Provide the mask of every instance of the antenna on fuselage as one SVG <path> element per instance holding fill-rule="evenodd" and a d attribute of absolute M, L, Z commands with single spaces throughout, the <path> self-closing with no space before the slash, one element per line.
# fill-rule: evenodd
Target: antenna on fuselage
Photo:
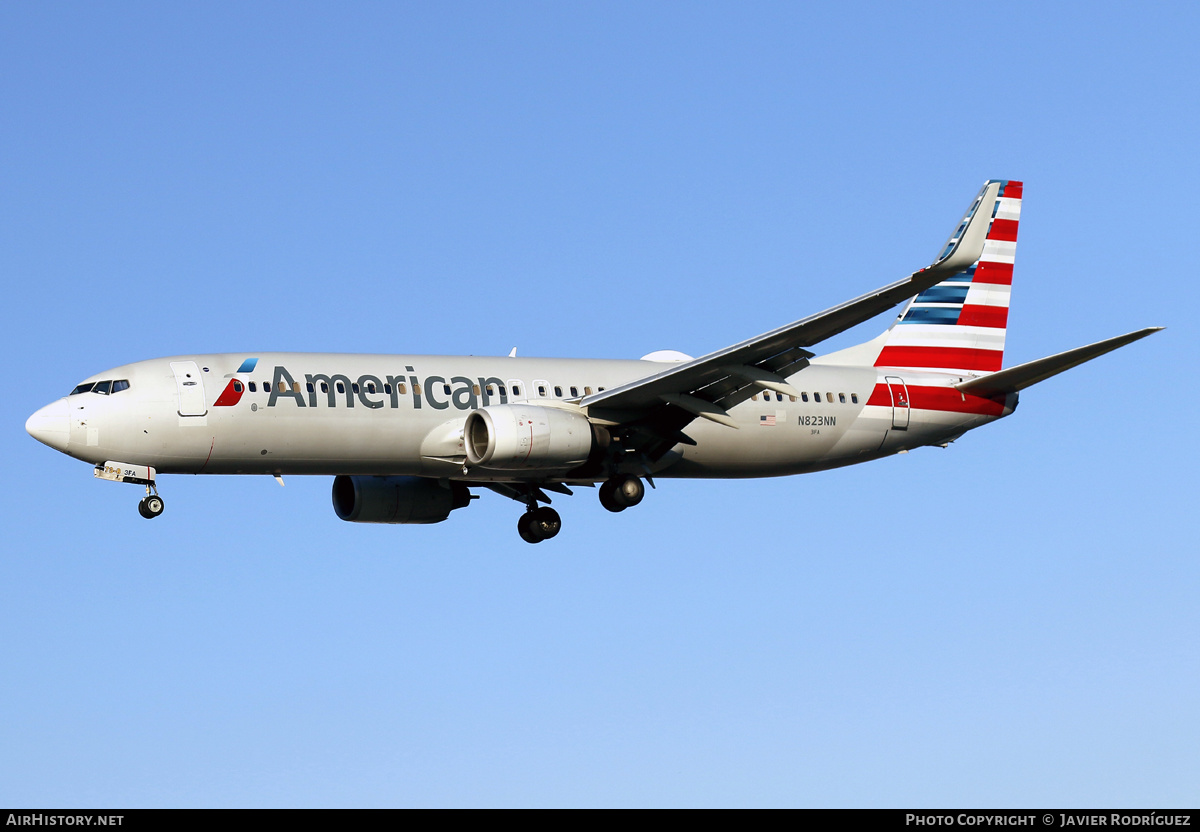
<path fill-rule="evenodd" d="M 508 357 L 516 357 L 517 355 L 517 348 L 515 345 L 510 351 L 508 355 Z"/>

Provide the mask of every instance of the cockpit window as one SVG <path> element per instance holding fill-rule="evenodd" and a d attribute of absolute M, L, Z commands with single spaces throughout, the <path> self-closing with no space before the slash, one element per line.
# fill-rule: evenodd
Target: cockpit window
<path fill-rule="evenodd" d="M 111 392 L 114 394 L 129 389 L 130 385 L 129 380 L 115 380 L 112 385 Z"/>
<path fill-rule="evenodd" d="M 95 383 L 93 382 L 81 384 L 74 388 L 69 395 L 75 395 L 88 392 L 92 389 Z"/>
<path fill-rule="evenodd" d="M 91 392 L 103 395 L 108 395 L 112 384 L 112 380 L 105 380 L 96 383 Z"/>

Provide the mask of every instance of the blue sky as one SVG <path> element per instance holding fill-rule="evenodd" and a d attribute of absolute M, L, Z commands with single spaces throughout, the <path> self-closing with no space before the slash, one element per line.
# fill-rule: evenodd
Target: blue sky
<path fill-rule="evenodd" d="M 0 615 L 0 804 L 62 806 L 782 805 L 787 806 L 1193 806 L 1200 777 L 1200 576 L 1195 539 L 1196 419 L 1186 401 L 1198 309 L 1194 260 L 1200 89 L 1193 50 L 1200 17 L 1193 4 L 425 4 L 55 4 L 0 5 L 0 269 L 8 297 L 1 341 L 18 382 L 0 402 L 6 479 Z M 333 516 L 327 478 L 163 478 L 166 515 L 150 524 L 136 514 L 137 489 L 94 481 L 87 466 L 41 446 L 23 432 L 25 417 L 92 373 L 133 360 L 192 352 L 296 350 L 632 357 L 667 347 L 698 355 L 832 305 L 925 266 L 985 178 L 1026 181 L 1006 364 L 1021 362 L 1148 325 L 1168 330 L 1026 392 L 1017 414 L 955 443 L 849 469 L 783 480 L 660 483 L 639 508 L 611 516 L 589 493 L 559 500 L 564 533 L 534 548 L 516 537 L 517 505 L 491 494 L 433 527 L 358 527 Z M 870 338 L 891 320 L 886 315 L 830 342 L 830 349 Z"/>

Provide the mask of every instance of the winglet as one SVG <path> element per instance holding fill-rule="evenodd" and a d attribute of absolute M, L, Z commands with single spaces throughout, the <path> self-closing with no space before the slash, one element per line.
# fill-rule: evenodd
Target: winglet
<path fill-rule="evenodd" d="M 992 217 L 990 210 L 980 210 L 981 206 L 993 206 L 1003 182 L 999 180 L 989 180 L 985 184 L 952 234 L 943 247 L 940 255 L 930 268 L 951 273 L 967 268 L 981 257 Z"/>
<path fill-rule="evenodd" d="M 1016 366 L 985 376 L 954 385 L 959 391 L 983 397 L 990 397 L 998 394 L 1016 392 L 1114 350 L 1161 330 L 1164 327 L 1150 327 Z"/>

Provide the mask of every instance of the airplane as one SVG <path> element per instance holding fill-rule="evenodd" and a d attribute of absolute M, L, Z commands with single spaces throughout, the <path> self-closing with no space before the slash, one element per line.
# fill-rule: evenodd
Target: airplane
<path fill-rule="evenodd" d="M 966 432 L 1014 413 L 1020 390 L 1162 329 L 1150 327 L 1005 369 L 1002 363 L 1023 183 L 1013 180 L 988 180 L 931 265 L 898 281 L 811 316 L 697 358 L 668 349 L 633 360 L 580 360 L 545 358 L 456 356 L 275 353 L 189 355 L 142 361 L 95 374 L 28 418 L 25 430 L 39 442 L 93 465 L 96 478 L 145 486 L 138 510 L 147 519 L 163 514 L 157 474 L 228 474 L 333 475 L 332 502 L 337 518 L 358 523 L 424 524 L 442 522 L 486 488 L 523 504 L 517 531 L 530 544 L 556 537 L 562 521 L 547 492 L 569 496 L 575 487 L 597 487 L 600 505 L 615 513 L 638 505 L 655 479 L 772 477 L 812 472 L 860 463 L 926 446 L 947 446 Z M 907 301 L 892 326 L 870 341 L 818 357 L 808 348 Z"/>

